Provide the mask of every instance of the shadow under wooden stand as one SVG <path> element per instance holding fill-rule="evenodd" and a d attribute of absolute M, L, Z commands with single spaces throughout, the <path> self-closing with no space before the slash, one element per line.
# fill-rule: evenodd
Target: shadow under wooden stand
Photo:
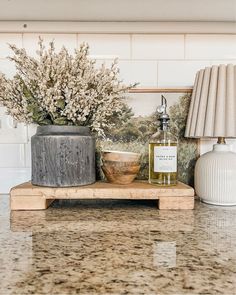
<path fill-rule="evenodd" d="M 10 194 L 11 206 L 11 210 L 43 210 L 48 208 L 55 199 L 122 199 L 145 200 L 158 200 L 158 209 L 194 209 L 194 191 L 191 187 L 180 182 L 176 186 L 164 187 L 155 186 L 144 181 L 136 181 L 128 185 L 117 185 L 104 182 L 97 182 L 91 185 L 78 187 L 56 188 L 35 186 L 28 182 L 24 183 L 12 188 Z"/>

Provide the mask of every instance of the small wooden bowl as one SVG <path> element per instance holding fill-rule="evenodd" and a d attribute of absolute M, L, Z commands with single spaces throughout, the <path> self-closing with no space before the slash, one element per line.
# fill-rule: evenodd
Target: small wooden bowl
<path fill-rule="evenodd" d="M 136 162 L 140 160 L 141 154 L 139 153 L 127 152 L 117 151 L 105 150 L 101 152 L 102 158 L 105 161 L 110 161 L 127 162 Z"/>
<path fill-rule="evenodd" d="M 108 181 L 108 182 L 116 184 L 124 185 L 129 184 L 133 182 L 137 174 L 117 174 L 109 173 L 107 169 L 103 166 L 102 165 L 102 169 Z"/>
<path fill-rule="evenodd" d="M 102 167 L 103 168 L 105 169 L 107 173 L 112 174 L 117 174 L 119 175 L 123 174 L 125 175 L 129 174 L 133 174 L 137 175 L 140 169 L 140 165 L 135 165 L 123 166 L 112 164 L 104 163 Z"/>
<path fill-rule="evenodd" d="M 118 169 L 121 168 L 119 169 L 124 169 L 131 166 L 138 166 L 140 165 L 140 161 L 128 162 L 111 161 L 110 161 L 104 160 L 102 162 L 104 166 L 110 166 L 114 167 Z"/>

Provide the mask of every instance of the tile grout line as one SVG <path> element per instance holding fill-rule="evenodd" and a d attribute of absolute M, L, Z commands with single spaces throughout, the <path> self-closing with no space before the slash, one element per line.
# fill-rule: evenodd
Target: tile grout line
<path fill-rule="evenodd" d="M 158 60 L 156 65 L 157 77 L 157 88 L 159 84 L 159 62 Z"/>
<path fill-rule="evenodd" d="M 130 60 L 133 60 L 133 34 L 130 34 Z"/>
<path fill-rule="evenodd" d="M 186 34 L 184 34 L 184 60 L 186 60 Z"/>
<path fill-rule="evenodd" d="M 24 47 L 23 37 L 24 33 L 23 32 L 21 35 L 21 45 L 23 49 Z"/>
<path fill-rule="evenodd" d="M 76 33 L 76 48 L 78 51 L 79 47 L 79 33 Z"/>

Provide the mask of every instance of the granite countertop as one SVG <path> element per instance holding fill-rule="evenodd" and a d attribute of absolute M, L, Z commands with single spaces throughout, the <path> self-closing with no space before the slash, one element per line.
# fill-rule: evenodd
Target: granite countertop
<path fill-rule="evenodd" d="M 9 196 L 0 196 L 0 294 L 146 294 L 236 294 L 236 208 L 215 207 L 196 202 L 196 208 L 192 211 L 160 211 L 156 209 L 156 203 L 152 201 L 57 201 L 46 211 L 16 211 L 9 213 Z"/>

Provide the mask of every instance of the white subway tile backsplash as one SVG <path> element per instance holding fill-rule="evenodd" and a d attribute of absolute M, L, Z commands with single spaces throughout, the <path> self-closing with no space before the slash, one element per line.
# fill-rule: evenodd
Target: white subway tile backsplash
<path fill-rule="evenodd" d="M 5 58 L 9 56 L 12 56 L 13 51 L 9 48 L 9 44 L 13 44 L 20 48 L 22 48 L 22 34 L 6 33 L 0 33 L 0 58 Z"/>
<path fill-rule="evenodd" d="M 207 61 L 162 61 L 158 62 L 158 87 L 186 87 L 193 86 L 195 78 L 197 71 L 210 65 L 211 64 Z"/>
<path fill-rule="evenodd" d="M 154 35 L 150 34 L 144 35 L 141 34 L 137 35 L 132 35 L 132 59 L 158 60 L 161 59 L 184 59 L 184 35 Z"/>
<path fill-rule="evenodd" d="M 35 135 L 37 128 L 38 125 L 36 124 L 31 124 L 27 125 L 27 136 L 28 142 L 29 142 L 32 136 Z"/>
<path fill-rule="evenodd" d="M 119 75 L 119 79 L 123 80 L 124 83 L 127 84 L 139 83 L 138 87 L 156 87 L 157 85 L 157 62 L 155 61 L 142 61 L 134 60 L 136 61 L 128 60 L 130 61 L 122 60 L 118 60 L 118 66 L 120 70 Z M 97 59 L 96 62 L 95 67 L 97 68 L 101 67 L 102 64 L 105 64 L 106 67 L 110 68 L 112 64 L 113 60 L 103 60 Z"/>
<path fill-rule="evenodd" d="M 207 152 L 212 151 L 213 147 L 213 145 L 217 143 L 217 138 L 205 138 L 207 139 L 202 138 L 200 141 L 200 155 L 201 155 Z M 236 139 L 226 139 L 226 143 L 230 145 L 233 152 L 236 152 Z"/>
<path fill-rule="evenodd" d="M 231 64 L 236 65 L 236 59 L 234 60 L 214 60 L 210 61 L 210 65 L 212 66 L 215 65 L 226 64 L 224 65 L 228 64 Z"/>
<path fill-rule="evenodd" d="M 8 167 L 6 168 L 15 167 L 24 167 L 25 165 L 25 155 L 24 144 L 0 144 L 0 167 Z"/>
<path fill-rule="evenodd" d="M 205 154 L 207 152 L 212 151 L 213 146 L 217 141 L 217 139 L 202 139 L 204 138 L 200 139 L 200 155 Z"/>
<path fill-rule="evenodd" d="M 205 35 L 201 34 L 202 35 L 186 35 L 186 59 L 236 59 L 236 35 L 229 35 L 215 34 L 217 35 L 209 34 Z"/>
<path fill-rule="evenodd" d="M 236 152 L 236 139 L 227 139 L 226 137 L 226 143 L 231 145 L 232 151 L 235 152 Z"/>
<path fill-rule="evenodd" d="M 31 138 L 34 134 L 35 135 L 37 128 L 38 125 L 34 124 L 31 124 L 27 126 L 27 132 L 28 142 L 29 143 L 25 144 L 25 166 L 27 167 L 31 167 Z"/>
<path fill-rule="evenodd" d="M 107 59 L 109 60 L 101 59 L 96 59 L 95 68 L 99 69 L 103 64 L 104 64 L 106 68 L 111 68 L 112 65 L 114 61 L 114 59 Z M 118 61 L 118 67 L 120 67 L 120 61 Z"/>
<path fill-rule="evenodd" d="M 31 169 L 29 168 L 0 168 L 0 194 L 8 194 L 10 190 L 12 187 L 24 182 L 29 181 L 31 178 Z"/>
<path fill-rule="evenodd" d="M 131 45 L 130 36 L 125 34 L 113 34 L 115 35 L 109 34 L 79 34 L 78 37 L 78 47 L 81 43 L 86 42 L 89 44 L 90 48 L 90 54 L 93 58 L 100 59 L 113 59 L 117 57 L 121 59 L 130 59 Z"/>
<path fill-rule="evenodd" d="M 31 167 L 31 142 L 28 143 L 24 145 L 25 149 L 25 167 Z"/>
<path fill-rule="evenodd" d="M 121 61 L 119 62 L 120 72 L 120 78 L 123 79 L 124 83 L 128 84 L 130 83 L 134 83 L 138 82 L 139 83 L 138 87 L 156 87 L 157 85 L 157 62 L 153 61 Z"/>
<path fill-rule="evenodd" d="M 59 52 L 64 45 L 67 48 L 70 53 L 73 53 L 77 46 L 77 42 L 76 41 L 77 39 L 76 34 L 39 34 L 41 33 L 36 34 L 28 33 L 24 33 L 23 36 L 23 45 L 29 55 L 36 57 L 37 55 L 35 51 L 39 49 L 38 45 L 39 39 L 40 36 L 43 39 L 45 47 L 48 48 L 50 42 L 54 40 L 55 49 Z"/>
<path fill-rule="evenodd" d="M 6 115 L 6 111 L 4 107 L 0 107 L 0 144 L 11 143 L 26 143 L 27 141 L 27 129 L 24 123 L 15 123 L 11 116 Z"/>
<path fill-rule="evenodd" d="M 2 72 L 7 78 L 11 78 L 15 75 L 16 71 L 16 69 L 14 63 L 7 59 L 0 59 L 0 72 Z"/>

